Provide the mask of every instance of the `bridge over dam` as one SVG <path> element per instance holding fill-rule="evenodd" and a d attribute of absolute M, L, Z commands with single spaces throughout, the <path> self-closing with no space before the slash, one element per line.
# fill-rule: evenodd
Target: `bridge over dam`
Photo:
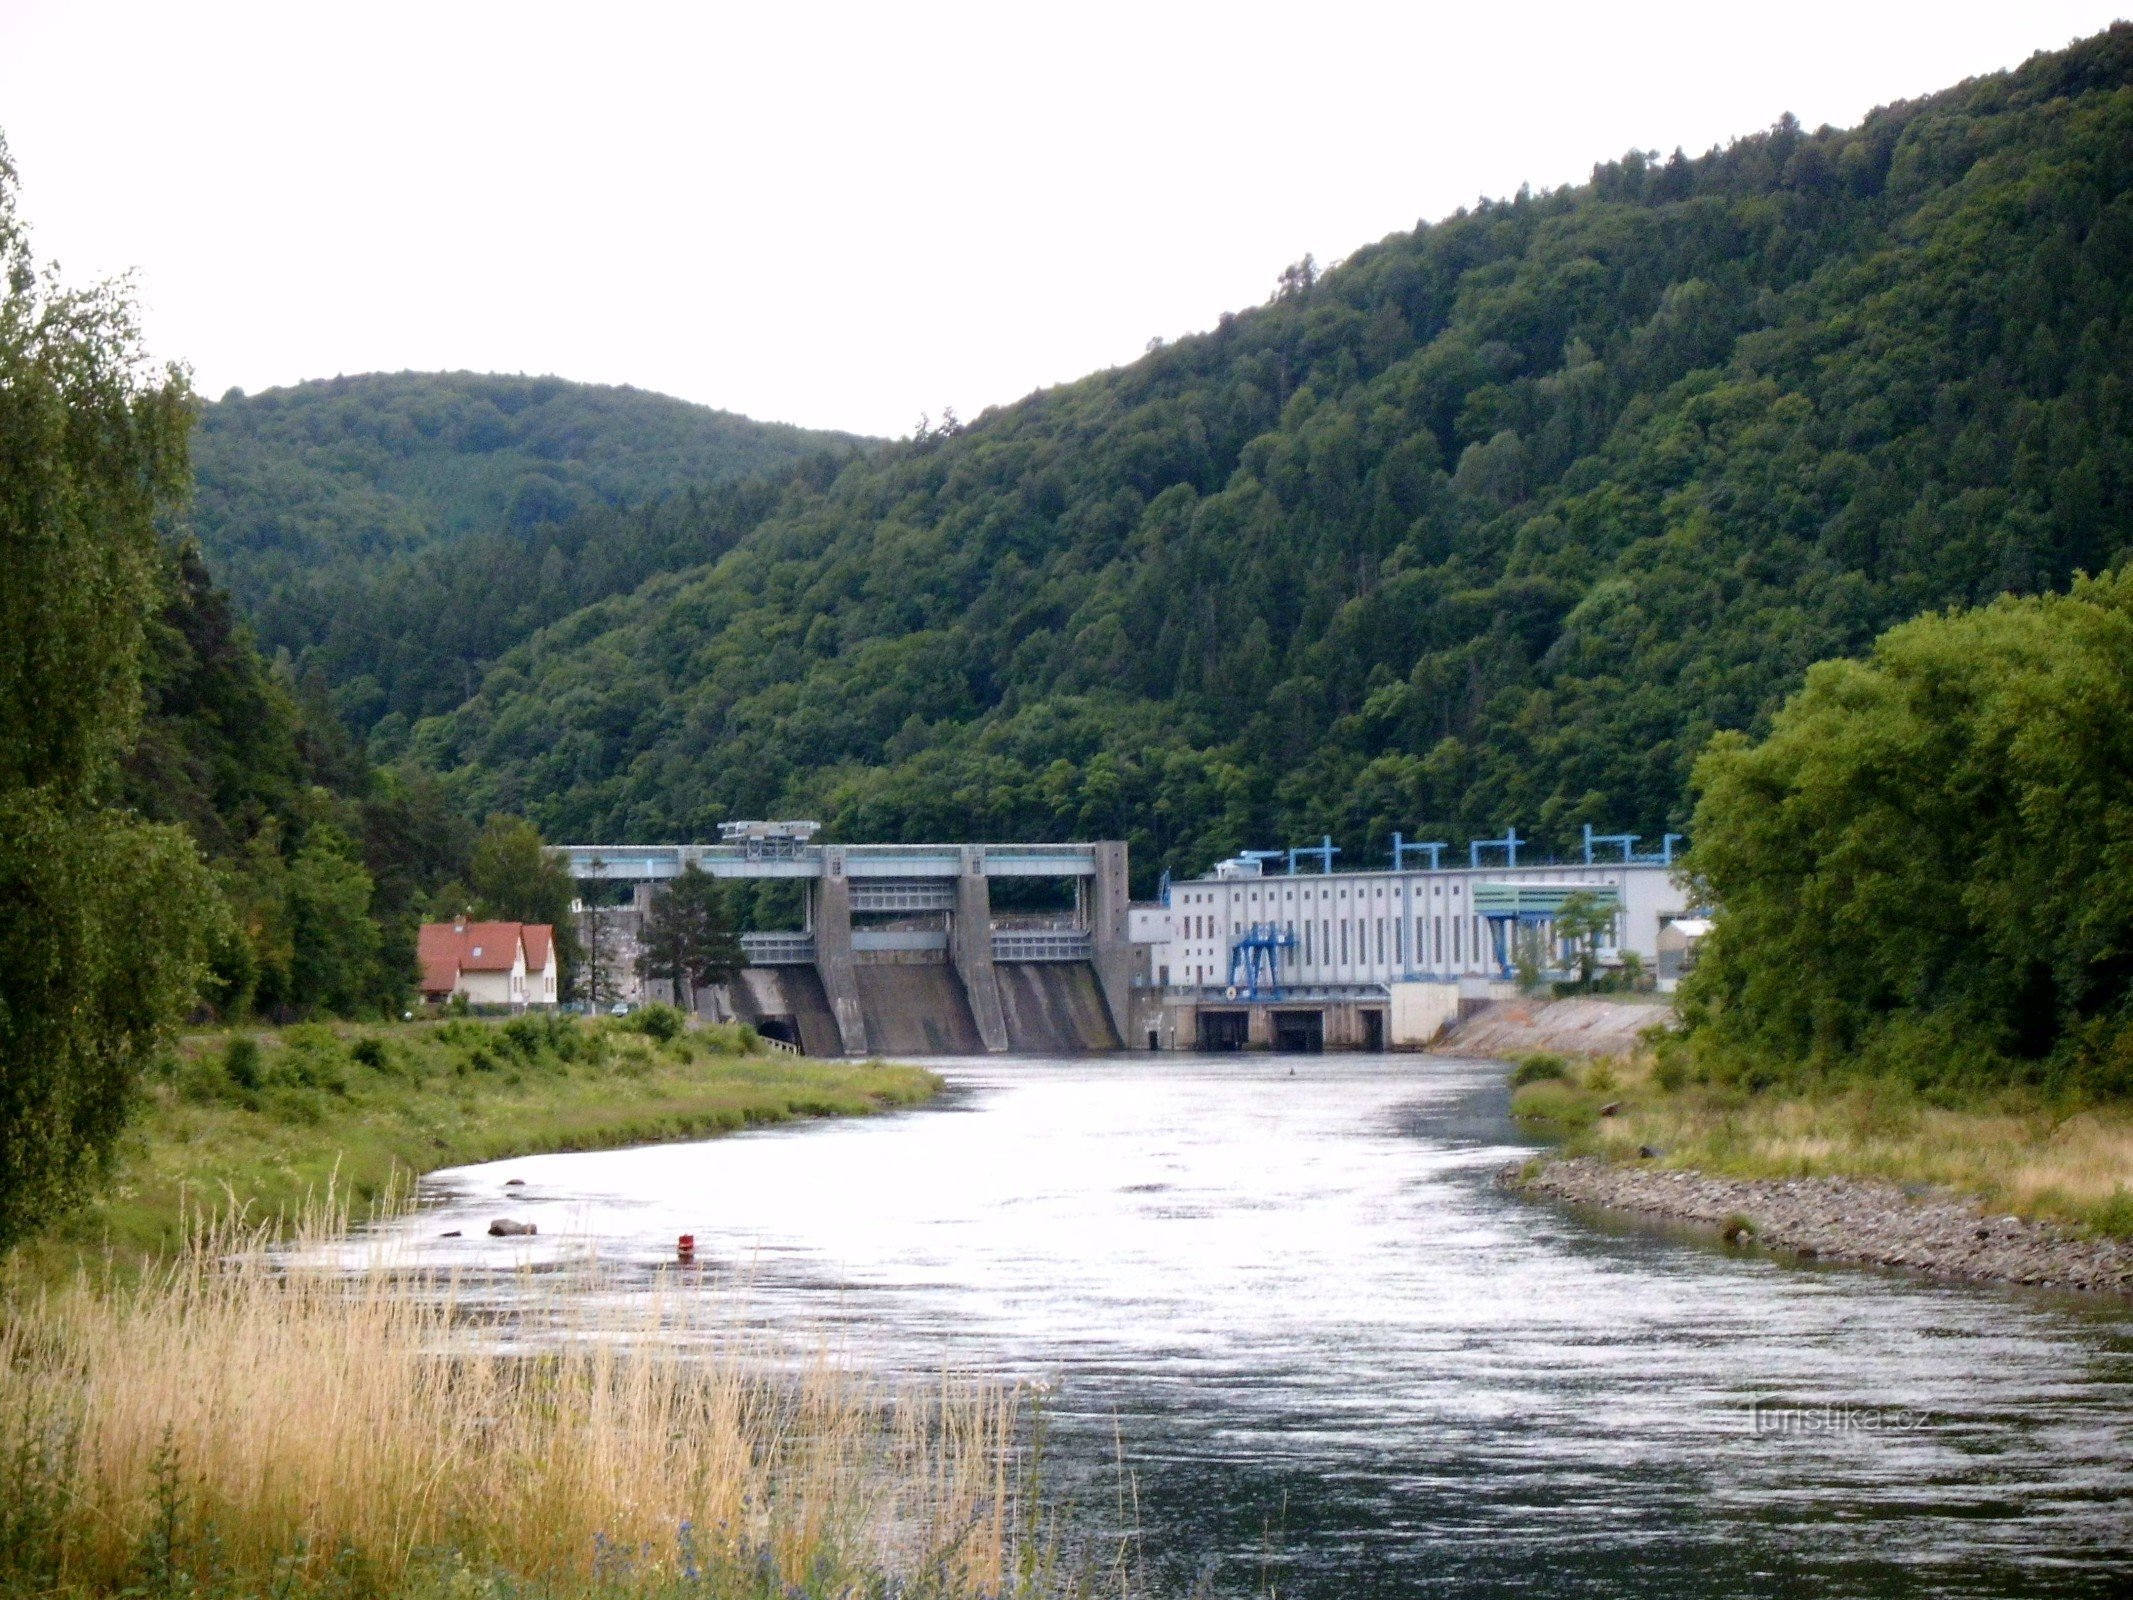
<path fill-rule="evenodd" d="M 831 844 L 814 842 L 812 823 L 724 824 L 720 844 L 568 845 L 551 849 L 578 882 L 655 885 L 693 868 L 718 879 L 791 880 L 802 890 L 802 927 L 741 936 L 746 965 L 732 988 L 735 1013 L 816 1056 L 1117 1049 L 1128 1034 L 1133 954 L 1129 934 L 1126 844 L 1122 841 L 1064 844 Z M 1002 879 L 1050 879 L 1072 888 L 1072 910 L 1039 918 L 994 915 L 992 883 Z"/>

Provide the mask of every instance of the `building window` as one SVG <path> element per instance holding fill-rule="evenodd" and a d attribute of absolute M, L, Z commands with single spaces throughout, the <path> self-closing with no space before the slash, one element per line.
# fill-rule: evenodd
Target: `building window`
<path fill-rule="evenodd" d="M 1386 960 L 1386 938 L 1385 919 L 1381 916 L 1376 919 L 1376 957 L 1378 965 L 1383 965 Z"/>
<path fill-rule="evenodd" d="M 1303 962 L 1308 965 L 1314 962 L 1311 924 L 1308 920 L 1304 923 L 1303 936 Z"/>
<path fill-rule="evenodd" d="M 1348 919 L 1344 917 L 1340 922 L 1340 943 L 1341 961 L 1344 966 L 1350 962 L 1349 946 L 1349 938 L 1350 924 Z"/>
<path fill-rule="evenodd" d="M 1462 919 L 1454 918 L 1452 925 L 1452 952 L 1454 965 L 1462 964 L 1464 959 L 1462 952 Z"/>

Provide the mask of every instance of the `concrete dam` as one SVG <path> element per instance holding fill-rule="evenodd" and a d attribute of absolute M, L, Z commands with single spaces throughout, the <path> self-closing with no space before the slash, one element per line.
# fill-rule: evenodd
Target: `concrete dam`
<path fill-rule="evenodd" d="M 556 849 L 576 881 L 649 883 L 677 877 L 690 866 L 719 879 L 795 879 L 803 891 L 803 927 L 742 935 L 746 966 L 731 989 L 735 1012 L 767 1035 L 792 1042 L 811 1055 L 943 1055 L 1014 1051 L 1062 1053 L 1120 1049 L 1128 1031 L 1132 961 L 1128 924 L 1126 848 L 1122 841 L 1057 845 L 831 845 L 812 842 L 812 824 L 727 824 L 720 845 L 567 846 Z M 1073 911 L 1046 917 L 993 915 L 991 885 L 995 879 L 1060 879 L 1072 887 Z"/>

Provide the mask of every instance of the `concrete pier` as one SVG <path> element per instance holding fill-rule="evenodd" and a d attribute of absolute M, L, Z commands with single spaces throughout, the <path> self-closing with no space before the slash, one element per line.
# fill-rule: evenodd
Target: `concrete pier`
<path fill-rule="evenodd" d="M 989 887 L 983 868 L 983 846 L 965 845 L 960 850 L 960 870 L 955 885 L 955 901 L 951 929 L 951 954 L 956 973 L 960 977 L 978 1037 L 987 1052 L 1005 1052 L 1011 1045 L 1002 1006 L 993 955 Z"/>
<path fill-rule="evenodd" d="M 821 874 L 814 884 L 813 926 L 815 966 L 837 1023 L 845 1055 L 863 1056 L 870 1053 L 865 1015 L 854 968 L 851 910 L 851 886 L 843 847 L 826 845 L 822 850 Z"/>

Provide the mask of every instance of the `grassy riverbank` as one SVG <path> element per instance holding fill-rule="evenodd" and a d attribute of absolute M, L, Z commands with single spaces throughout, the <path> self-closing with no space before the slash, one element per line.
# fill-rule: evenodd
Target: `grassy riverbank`
<path fill-rule="evenodd" d="M 189 1036 L 146 1093 L 104 1196 L 19 1252 L 16 1268 L 45 1278 L 107 1248 L 127 1263 L 167 1254 L 181 1244 L 188 1218 L 235 1205 L 258 1217 L 293 1213 L 330 1183 L 359 1207 L 426 1170 L 516 1155 L 704 1136 L 798 1117 L 861 1114 L 928 1098 L 939 1081 L 921 1069 L 748 1054 L 753 1037 L 737 1026 L 684 1031 L 662 1038 L 613 1020 L 531 1017 L 506 1021 L 466 1019 L 381 1026 L 307 1025 L 259 1033 Z"/>
<path fill-rule="evenodd" d="M 887 1391 L 828 1360 L 764 1361 L 733 1314 L 692 1295 L 613 1297 L 597 1278 L 526 1277 L 529 1324 L 549 1331 L 538 1352 L 502 1344 L 456 1300 L 452 1280 L 378 1266 L 363 1274 L 267 1257 L 262 1239 L 227 1226 L 126 1284 L 82 1274 L 11 1306 L 0 1337 L 0 1594 L 148 1600 L 533 1600 L 537 1597 L 811 1600 L 891 1593 L 938 1597 L 1087 1593 L 1084 1575 L 1059 1568 L 1016 1395 L 979 1381 Z M 317 1239 L 336 1237 L 342 1218 L 313 1214 Z"/>
<path fill-rule="evenodd" d="M 1750 1179 L 1870 1178 L 1976 1197 L 1992 1210 L 2070 1223 L 2120 1237 L 2133 1236 L 2133 1106 L 2065 1108 L 2019 1092 L 1961 1105 L 1937 1104 L 1895 1084 L 1868 1083 L 1808 1092 L 1760 1091 L 1691 1082 L 1649 1051 L 1627 1057 L 1575 1065 L 1555 1057 L 1531 1056 L 1514 1072 L 1513 1114 L 1526 1123 L 1561 1135 L 1566 1153 Z"/>

